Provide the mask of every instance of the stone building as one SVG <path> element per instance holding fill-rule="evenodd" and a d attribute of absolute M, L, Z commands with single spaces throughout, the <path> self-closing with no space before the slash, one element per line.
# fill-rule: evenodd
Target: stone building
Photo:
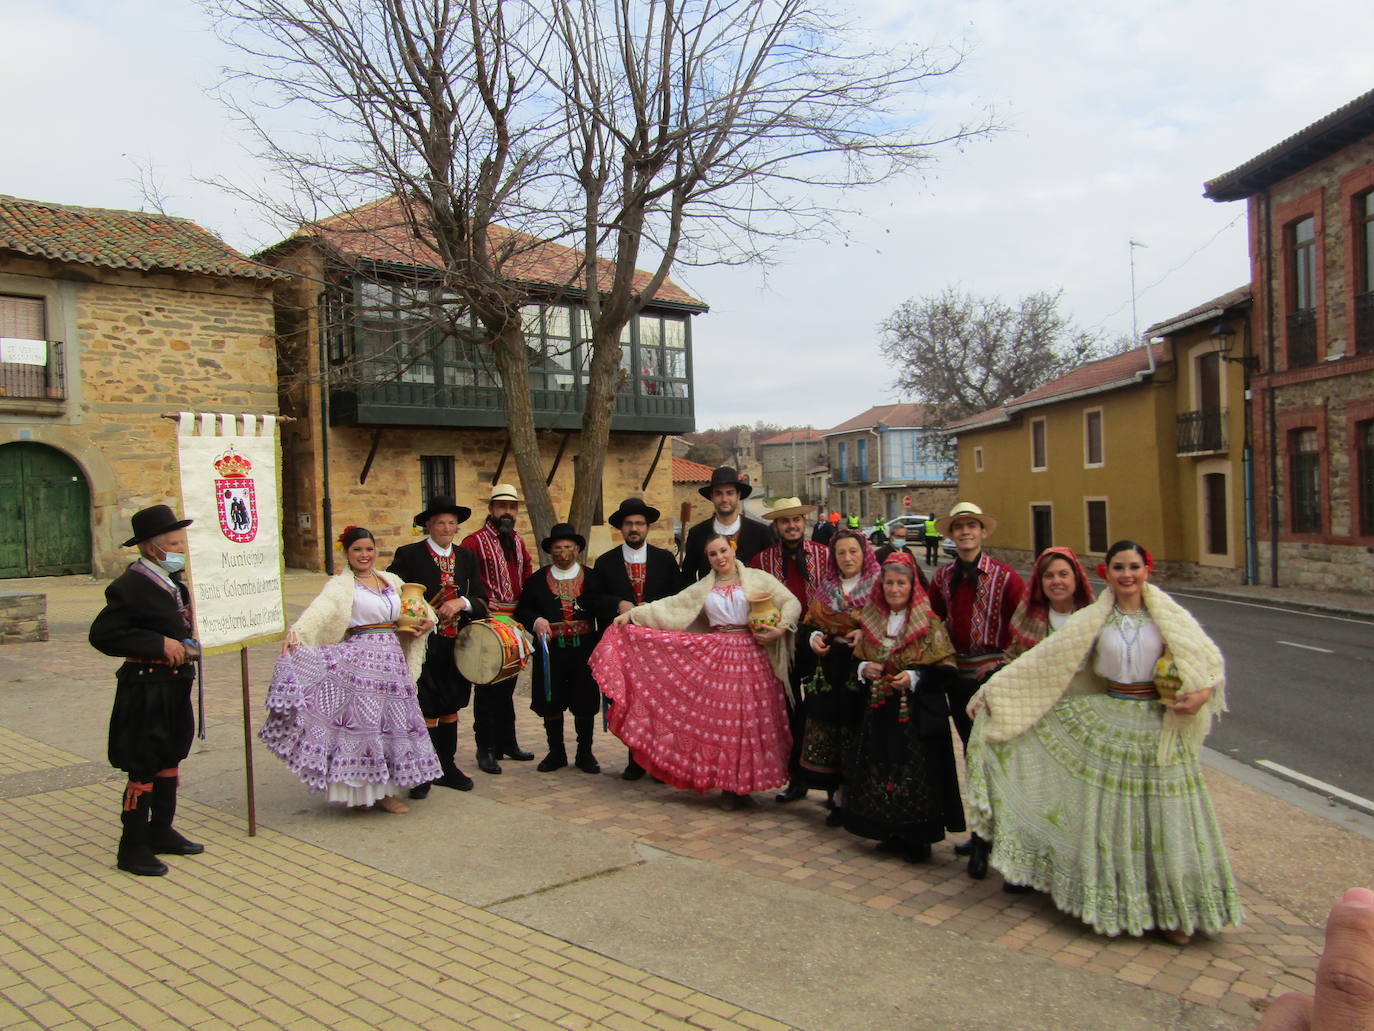
<path fill-rule="evenodd" d="M 825 463 L 825 443 L 820 433 L 811 428 L 784 431 L 760 442 L 756 446 L 760 465 L 763 493 L 770 498 L 799 496 L 806 504 L 819 504 L 824 502 L 824 493 L 815 493 L 808 478 L 809 471 Z"/>
<path fill-rule="evenodd" d="M 916 404 L 877 405 L 821 434 L 825 444 L 829 474 L 828 493 L 824 508 L 847 515 L 857 515 L 865 526 L 880 516 L 888 520 L 902 514 L 945 513 L 955 504 L 958 485 L 955 470 L 942 455 L 943 438 L 941 431 L 927 426 L 923 406 Z"/>
<path fill-rule="evenodd" d="M 0 578 L 87 572 L 106 577 L 120 571 L 130 553 L 121 547 L 135 510 L 176 499 L 178 492 L 174 423 L 159 416 L 178 409 L 262 414 L 277 412 L 277 382 L 271 287 L 282 274 L 247 259 L 193 222 L 159 214 L 87 208 L 0 196 L 0 495 L 21 502 L 0 521 Z"/>
<path fill-rule="evenodd" d="M 488 350 L 445 332 L 432 310 L 443 305 L 431 286 L 440 258 L 407 229 L 395 200 L 383 200 L 306 227 L 258 256 L 293 275 L 276 289 L 283 413 L 299 420 L 283 427 L 284 538 L 288 565 L 319 569 L 333 559 L 333 541 L 346 524 L 366 525 L 376 533 L 383 558 L 419 533 L 410 520 L 430 495 L 451 494 L 475 511 L 462 533 L 478 527 L 492 482 L 517 482 L 495 370 Z M 604 521 L 623 498 L 636 494 L 667 513 L 672 503 L 670 436 L 695 428 L 691 371 L 692 319 L 707 306 L 667 280 L 650 306 L 625 328 L 624 384 L 615 408 L 599 507 L 588 536 L 590 552 L 610 546 L 613 534 Z M 575 281 L 581 253 L 549 242 L 528 241 L 521 281 L 533 299 L 523 310 L 531 367 L 532 408 L 555 511 L 562 516 L 570 505 L 589 352 L 589 324 Z M 657 527 L 654 542 L 671 546 L 670 523 Z M 519 525 L 532 548 L 537 547 L 524 512 Z"/>
<path fill-rule="evenodd" d="M 1244 354 L 1252 356 L 1253 438 L 1260 582 L 1365 591 L 1374 583 L 1374 91 L 1370 91 L 1204 186 L 1205 196 L 1217 201 L 1247 200 L 1254 304 L 1253 333 L 1243 344 Z"/>
<path fill-rule="evenodd" d="M 672 463 L 673 498 L 670 511 L 665 509 L 659 525 L 673 527 L 675 534 L 681 533 L 685 536 L 682 526 L 689 527 L 713 515 L 714 509 L 712 503 L 701 496 L 700 489 L 709 483 L 713 471 L 712 467 L 683 458 L 673 457 Z M 687 516 L 684 524 L 682 517 L 685 505 Z"/>

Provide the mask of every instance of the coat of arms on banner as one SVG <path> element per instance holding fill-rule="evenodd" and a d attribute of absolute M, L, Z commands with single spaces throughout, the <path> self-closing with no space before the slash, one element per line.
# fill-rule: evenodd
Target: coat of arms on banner
<path fill-rule="evenodd" d="M 248 475 L 252 469 L 252 464 L 248 457 L 238 454 L 232 446 L 212 463 L 221 477 L 214 480 L 219 524 L 226 538 L 237 543 L 249 543 L 255 539 L 259 527 L 254 480 Z"/>

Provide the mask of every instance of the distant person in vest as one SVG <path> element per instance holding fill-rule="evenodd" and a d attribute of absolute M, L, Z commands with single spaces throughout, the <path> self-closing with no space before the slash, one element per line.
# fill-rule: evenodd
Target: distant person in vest
<path fill-rule="evenodd" d="M 538 772 L 552 772 L 569 765 L 564 738 L 564 712 L 572 710 L 577 744 L 574 763 L 581 772 L 596 774 L 601 770 L 592 750 L 595 718 L 600 709 L 600 692 L 587 663 L 599 637 L 594 622 L 598 607 L 594 578 L 580 560 L 587 542 L 570 523 L 558 523 L 540 545 L 552 559 L 551 564 L 536 571 L 524 583 L 514 617 L 545 646 L 536 645 L 531 686 L 531 709 L 544 720 L 549 752 L 537 765 Z M 545 674 L 544 646 L 549 657 Z"/>
<path fill-rule="evenodd" d="M 623 543 L 599 556 L 594 565 L 598 609 L 597 616 L 599 629 L 604 630 L 617 615 L 628 611 L 636 605 L 659 600 L 676 594 L 685 584 L 676 560 L 671 551 L 647 543 L 648 532 L 661 516 L 659 510 L 648 505 L 641 498 L 626 498 L 606 521 L 622 535 Z M 630 755 L 621 779 L 633 781 L 644 777 L 645 771 Z"/>
<path fill-rule="evenodd" d="M 772 543 L 772 535 L 766 525 L 744 515 L 740 503 L 752 493 L 751 485 L 741 480 L 734 468 L 722 466 L 714 470 L 708 485 L 699 489 L 699 493 L 714 504 L 714 516 L 691 527 L 684 545 L 682 570 L 688 584 L 712 571 L 704 552 L 706 541 L 714 535 L 723 536 L 731 545 L 739 562 L 745 565 L 757 554 Z"/>
<path fill-rule="evenodd" d="M 523 584 L 533 572 L 533 562 L 523 539 L 515 530 L 520 500 L 514 486 L 507 482 L 493 485 L 488 504 L 489 514 L 482 527 L 462 540 L 461 547 L 476 555 L 490 614 L 513 616 Z M 501 774 L 499 759 L 503 757 L 519 761 L 532 761 L 535 755 L 520 748 L 516 739 L 513 695 L 517 678 L 511 677 L 493 684 L 476 686 L 473 707 L 478 768 L 484 773 Z"/>
<path fill-rule="evenodd" d="M 487 617 L 486 591 L 475 555 L 453 544 L 460 525 L 471 516 L 471 509 L 458 505 L 451 496 L 439 496 L 429 499 L 426 509 L 414 516 L 413 524 L 425 528 L 426 539 L 397 548 L 388 570 L 406 582 L 425 586 L 425 597 L 439 618 L 435 632 L 430 635 L 417 686 L 418 702 L 443 773 L 439 779 L 409 789 L 411 799 L 427 798 L 432 784 L 467 792 L 474 782 L 456 766 L 459 711 L 469 705 L 473 685 L 458 671 L 454 661 L 455 640 L 460 629 L 469 622 Z"/>
<path fill-rule="evenodd" d="M 923 537 L 925 548 L 925 560 L 927 565 L 937 565 L 939 560 L 939 548 L 942 538 L 935 516 L 932 512 L 925 522 Z"/>
<path fill-rule="evenodd" d="M 887 541 L 880 546 L 875 543 L 875 556 L 880 566 L 888 561 L 894 553 L 902 552 L 911 556 L 918 581 L 923 590 L 929 591 L 929 583 L 927 578 L 916 561 L 916 557 L 907 544 L 907 531 L 904 524 L 898 523 L 891 528 L 890 535 Z"/>
<path fill-rule="evenodd" d="M 192 520 L 178 518 L 168 505 L 155 505 L 132 516 L 133 535 L 123 546 L 138 547 L 140 557 L 105 589 L 106 604 L 90 626 L 89 641 L 100 652 L 125 659 L 116 674 L 116 692 L 109 725 L 108 756 L 111 765 L 127 773 L 121 818 L 123 827 L 117 850 L 117 868 L 138 876 L 162 876 L 169 869 L 157 854 L 194 855 L 204 852 L 204 845 L 189 841 L 173 828 L 180 762 L 188 756 L 196 729 L 190 696 L 197 650 L 193 640 L 190 595 L 178 576 L 185 566 L 187 543 L 184 529 Z"/>
<path fill-rule="evenodd" d="M 1027 589 L 1013 568 L 988 556 L 983 549 L 983 542 L 996 530 L 996 519 L 971 502 L 959 501 L 947 516 L 937 521 L 937 532 L 952 539 L 957 549 L 956 560 L 933 573 L 929 595 L 932 607 L 946 626 L 957 653 L 958 675 L 946 693 L 951 715 L 966 750 L 973 722 L 966 712 L 969 701 L 995 669 L 1005 661 L 1004 651 L 1013 639 L 1011 618 Z M 978 880 L 986 876 L 991 845 L 974 834 L 968 841 L 956 847 L 956 854 L 969 856 L 968 874 Z"/>
<path fill-rule="evenodd" d="M 792 740 L 788 763 L 789 784 L 775 799 L 779 804 L 803 799 L 807 793 L 807 785 L 801 773 L 800 760 L 805 728 L 805 713 L 802 683 L 815 673 L 817 659 L 808 642 L 815 627 L 805 624 L 805 615 L 825 580 L 832 561 L 829 547 L 805 539 L 805 519 L 815 506 L 803 506 L 798 498 L 792 497 L 779 500 L 763 518 L 771 522 L 777 540 L 749 561 L 747 566 L 766 572 L 786 586 L 797 600 L 803 616 L 794 639 L 794 653 L 789 673 L 788 717 Z"/>

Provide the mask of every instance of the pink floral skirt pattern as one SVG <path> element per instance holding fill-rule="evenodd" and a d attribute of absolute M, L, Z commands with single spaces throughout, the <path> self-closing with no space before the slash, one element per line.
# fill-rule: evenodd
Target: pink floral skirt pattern
<path fill-rule="evenodd" d="M 747 633 L 689 633 L 614 625 L 606 630 L 589 663 L 602 692 L 614 701 L 608 712 L 609 729 L 630 747 L 636 760 L 652 775 L 673 786 L 700 792 L 716 789 L 744 794 L 785 785 L 791 737 L 788 727 L 784 686 L 778 679 L 763 648 Z"/>
<path fill-rule="evenodd" d="M 258 736 L 311 790 L 322 791 L 336 785 L 394 785 L 405 788 L 437 779 L 442 773 L 423 721 L 407 663 L 394 634 L 364 634 L 338 644 L 315 647 L 300 646 L 278 658 L 266 701 L 268 715 Z"/>

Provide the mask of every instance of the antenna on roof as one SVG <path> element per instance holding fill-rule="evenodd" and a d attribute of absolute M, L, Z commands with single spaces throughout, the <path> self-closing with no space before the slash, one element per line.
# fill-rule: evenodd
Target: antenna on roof
<path fill-rule="evenodd" d="M 1140 343 L 1140 338 L 1138 327 L 1135 264 L 1134 252 L 1136 248 L 1144 248 L 1149 245 L 1130 239 L 1129 244 L 1132 320 L 1132 343 Z M 1153 348 L 1147 340 L 1145 344 L 1147 351 L 1147 358 L 1151 375 L 1155 372 Z"/>

